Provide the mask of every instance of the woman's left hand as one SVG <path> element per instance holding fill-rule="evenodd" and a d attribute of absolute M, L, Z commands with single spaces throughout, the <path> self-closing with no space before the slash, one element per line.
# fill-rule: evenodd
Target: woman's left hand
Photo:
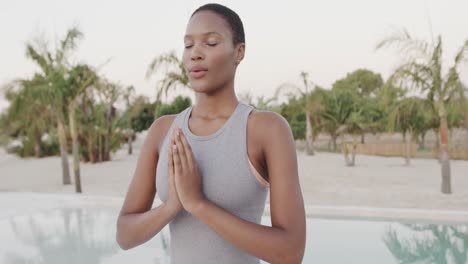
<path fill-rule="evenodd" d="M 204 202 L 205 198 L 202 189 L 202 179 L 191 148 L 186 138 L 179 127 L 174 128 L 175 145 L 173 145 L 173 155 L 176 189 L 181 203 L 186 211 L 191 212 Z"/>

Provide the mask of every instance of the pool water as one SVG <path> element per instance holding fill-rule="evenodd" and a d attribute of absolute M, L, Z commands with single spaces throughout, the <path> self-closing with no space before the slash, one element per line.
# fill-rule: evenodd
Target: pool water
<path fill-rule="evenodd" d="M 156 236 L 146 243 L 127 251 L 121 250 L 115 242 L 115 224 L 119 208 L 115 206 L 84 207 L 77 206 L 59 208 L 32 213 L 16 215 L 0 218 L 0 264 L 39 263 L 56 264 L 93 263 L 100 264 L 139 263 L 164 264 L 169 262 L 169 231 L 167 226 Z M 468 225 L 414 224 L 379 221 L 368 221 L 308 218 L 306 250 L 303 263 L 415 263 L 468 263 Z M 271 225 L 269 217 L 263 217 L 262 225 Z"/>

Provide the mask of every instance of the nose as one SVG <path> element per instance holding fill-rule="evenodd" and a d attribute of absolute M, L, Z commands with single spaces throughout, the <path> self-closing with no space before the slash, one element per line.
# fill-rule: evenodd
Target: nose
<path fill-rule="evenodd" d="M 204 59 L 204 55 L 202 51 L 198 47 L 198 45 L 195 45 L 192 47 L 192 51 L 190 55 L 192 61 L 193 60 L 197 60 Z"/>

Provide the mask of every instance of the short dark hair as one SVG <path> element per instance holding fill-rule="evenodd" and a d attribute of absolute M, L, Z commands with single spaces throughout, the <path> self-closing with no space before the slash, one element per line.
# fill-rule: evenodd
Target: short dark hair
<path fill-rule="evenodd" d="M 240 43 L 245 43 L 245 36 L 243 24 L 238 14 L 229 8 L 225 6 L 215 3 L 205 4 L 205 5 L 201 6 L 194 11 L 191 16 L 192 17 L 197 13 L 201 11 L 211 11 L 221 16 L 229 25 L 232 32 L 233 38 L 233 44 L 236 45 Z"/>

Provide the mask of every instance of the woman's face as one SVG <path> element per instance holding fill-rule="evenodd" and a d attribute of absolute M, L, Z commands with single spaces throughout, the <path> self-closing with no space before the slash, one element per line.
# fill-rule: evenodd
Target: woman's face
<path fill-rule="evenodd" d="M 211 93 L 227 84 L 234 79 L 235 72 L 237 65 L 244 56 L 244 44 L 233 45 L 232 37 L 232 33 L 227 23 L 222 17 L 211 11 L 198 11 L 190 20 L 187 26 L 184 41 L 183 63 L 188 75 L 191 87 L 195 92 L 207 93 Z"/>

